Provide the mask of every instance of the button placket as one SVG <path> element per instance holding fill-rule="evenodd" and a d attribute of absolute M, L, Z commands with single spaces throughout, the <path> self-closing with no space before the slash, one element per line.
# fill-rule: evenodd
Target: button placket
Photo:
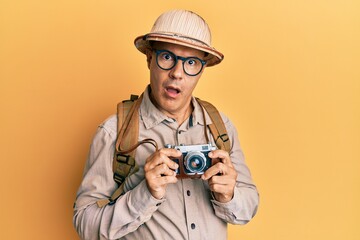
<path fill-rule="evenodd" d="M 183 179 L 182 182 L 183 182 L 182 186 L 183 190 L 183 196 L 185 204 L 185 208 L 186 214 L 185 213 L 189 234 L 190 239 L 200 239 L 199 232 L 200 234 L 197 222 L 198 215 L 196 211 L 197 207 L 197 205 L 196 198 L 192 197 L 192 194 L 194 194 L 194 189 L 193 182 L 197 180 L 189 179 Z"/>
<path fill-rule="evenodd" d="M 182 191 L 185 207 L 185 215 L 188 229 L 189 233 L 189 239 L 191 240 L 196 239 L 200 239 L 200 229 L 198 223 L 196 222 L 198 216 L 196 212 L 197 206 L 196 198 L 193 197 L 193 194 L 195 194 L 194 185 L 193 179 L 182 179 Z M 177 144 L 180 145 L 180 144 L 189 145 L 193 143 L 192 140 L 193 136 L 190 135 L 190 131 L 185 127 L 179 127 L 176 132 L 176 136 Z"/>
<path fill-rule="evenodd" d="M 186 143 L 184 134 L 185 132 L 185 130 L 177 129 L 176 132 L 176 137 L 177 145 L 185 144 L 185 145 L 189 143 Z"/>

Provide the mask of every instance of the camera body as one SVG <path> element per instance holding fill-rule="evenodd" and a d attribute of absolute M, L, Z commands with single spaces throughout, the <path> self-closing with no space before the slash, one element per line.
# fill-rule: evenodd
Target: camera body
<path fill-rule="evenodd" d="M 210 144 L 196 145 L 185 145 L 173 146 L 169 144 L 165 144 L 165 148 L 173 148 L 180 151 L 182 154 L 180 158 L 173 157 L 169 158 L 178 164 L 179 168 L 176 170 L 176 174 L 177 178 L 199 178 L 203 175 L 205 171 L 213 165 L 220 161 L 217 159 L 211 159 L 208 155 L 211 151 L 216 150 L 216 147 Z"/>

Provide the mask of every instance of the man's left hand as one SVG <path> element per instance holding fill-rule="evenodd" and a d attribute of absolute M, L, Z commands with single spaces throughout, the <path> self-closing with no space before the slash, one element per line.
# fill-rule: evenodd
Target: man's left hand
<path fill-rule="evenodd" d="M 237 174 L 236 170 L 234 168 L 229 155 L 228 152 L 221 150 L 215 150 L 209 153 L 209 157 L 213 159 L 217 158 L 221 160 L 220 161 L 208 169 L 202 176 L 202 180 L 208 180 L 209 185 L 210 189 L 213 193 L 216 200 L 223 203 L 229 202 L 233 198 L 235 185 L 236 184 Z"/>

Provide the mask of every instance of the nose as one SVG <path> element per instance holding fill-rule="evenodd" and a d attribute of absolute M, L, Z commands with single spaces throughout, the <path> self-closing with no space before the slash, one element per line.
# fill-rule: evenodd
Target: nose
<path fill-rule="evenodd" d="M 184 72 L 183 68 L 182 64 L 183 66 L 182 60 L 178 59 L 178 60 L 175 66 L 171 69 L 169 73 L 171 78 L 177 80 L 181 80 L 183 77 Z"/>

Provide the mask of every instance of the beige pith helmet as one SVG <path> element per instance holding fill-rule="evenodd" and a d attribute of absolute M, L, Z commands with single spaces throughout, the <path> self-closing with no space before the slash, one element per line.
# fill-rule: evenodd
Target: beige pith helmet
<path fill-rule="evenodd" d="M 146 49 L 150 48 L 149 41 L 155 41 L 166 42 L 180 45 L 200 50 L 209 54 L 205 60 L 207 61 L 207 66 L 213 66 L 223 61 L 224 55 L 211 46 L 211 33 L 209 27 L 205 21 L 205 20 L 195 13 L 185 10 L 171 10 L 160 15 L 155 22 L 150 32 L 150 33 L 137 37 L 134 42 L 137 49 L 145 55 Z"/>

